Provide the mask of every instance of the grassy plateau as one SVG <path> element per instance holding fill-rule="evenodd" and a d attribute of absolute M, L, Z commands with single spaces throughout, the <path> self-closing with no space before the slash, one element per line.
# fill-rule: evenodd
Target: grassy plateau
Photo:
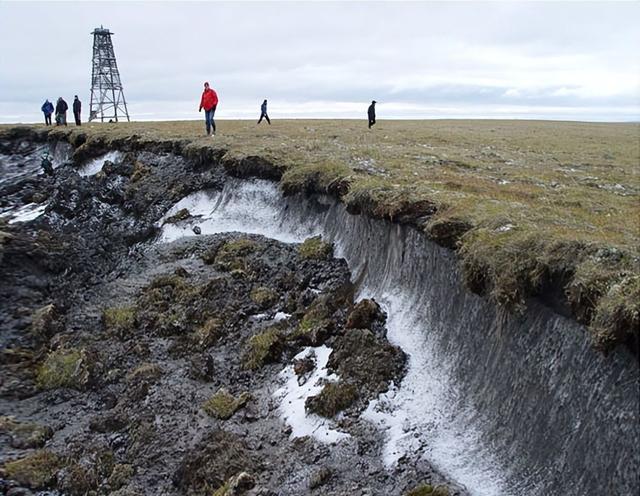
<path fill-rule="evenodd" d="M 640 283 L 639 259 L 640 217 L 640 124 L 478 120 L 381 121 L 370 131 L 365 120 L 274 120 L 271 126 L 250 121 L 217 121 L 218 135 L 206 137 L 203 122 L 191 121 L 97 124 L 54 129 L 48 137 L 73 141 L 81 133 L 87 140 L 123 140 L 135 135 L 138 142 L 181 141 L 185 148 L 213 148 L 229 163 L 257 157 L 275 166 L 284 193 L 319 192 L 336 195 L 353 212 L 413 225 L 437 242 L 458 252 L 467 286 L 514 312 L 521 310 L 530 296 L 551 296 L 577 319 L 589 326 L 596 345 L 606 351 L 623 342 L 638 354 Z"/>

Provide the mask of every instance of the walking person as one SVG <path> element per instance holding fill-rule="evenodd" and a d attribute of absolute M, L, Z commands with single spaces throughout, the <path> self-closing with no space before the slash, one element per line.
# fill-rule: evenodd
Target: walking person
<path fill-rule="evenodd" d="M 76 125 L 79 126 L 81 125 L 81 102 L 78 97 L 79 96 L 75 95 L 73 105 L 73 112 L 75 120 Z"/>
<path fill-rule="evenodd" d="M 377 103 L 374 99 L 371 104 L 368 108 L 368 126 L 370 130 L 372 126 L 376 124 L 375 105 Z"/>
<path fill-rule="evenodd" d="M 57 126 L 62 125 L 67 126 L 66 115 L 67 109 L 68 111 L 68 106 L 65 100 L 60 96 L 57 101 L 55 109 L 56 117 L 55 116 Z"/>
<path fill-rule="evenodd" d="M 271 124 L 269 118 L 267 114 L 267 100 L 265 99 L 262 104 L 261 107 L 261 114 L 257 124 L 260 124 L 263 118 L 265 118 L 269 125 Z"/>
<path fill-rule="evenodd" d="M 45 119 L 45 125 L 52 125 L 51 116 L 52 115 L 54 111 L 54 107 L 52 103 L 51 103 L 47 98 L 41 108 L 42 113 L 43 112 Z"/>
<path fill-rule="evenodd" d="M 204 107 L 205 113 L 206 132 L 208 136 L 210 135 L 215 136 L 216 129 L 214 117 L 218 102 L 218 97 L 216 92 L 210 88 L 209 83 L 205 81 L 204 86 L 204 90 L 201 99 L 199 110 L 199 113 Z"/>

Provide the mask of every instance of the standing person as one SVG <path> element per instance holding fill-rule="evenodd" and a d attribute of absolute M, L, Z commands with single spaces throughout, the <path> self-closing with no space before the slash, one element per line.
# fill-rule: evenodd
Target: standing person
<path fill-rule="evenodd" d="M 257 124 L 260 124 L 264 117 L 270 126 L 270 120 L 267 114 L 267 100 L 265 99 L 262 104 L 261 107 L 261 114 Z"/>
<path fill-rule="evenodd" d="M 205 111 L 205 118 L 207 135 L 215 136 L 216 128 L 214 118 L 215 111 L 218 103 L 218 97 L 216 92 L 210 88 L 209 83 L 205 81 L 204 86 L 204 90 L 201 99 L 199 110 L 199 113 L 204 107 Z"/>
<path fill-rule="evenodd" d="M 60 96 L 57 101 L 55 109 L 56 117 L 56 125 L 62 125 L 67 126 L 66 115 L 67 109 L 68 111 L 68 106 L 65 100 Z"/>
<path fill-rule="evenodd" d="M 51 116 L 54 111 L 54 107 L 52 103 L 51 103 L 47 98 L 41 108 L 42 113 L 43 112 L 45 119 L 45 125 L 52 125 Z"/>
<path fill-rule="evenodd" d="M 372 126 L 376 124 L 375 105 L 377 103 L 374 99 L 371 104 L 368 108 L 368 126 L 370 130 Z"/>
<path fill-rule="evenodd" d="M 81 125 L 81 102 L 78 97 L 79 96 L 75 95 L 73 105 L 73 112 L 75 120 L 76 125 L 79 126 Z"/>

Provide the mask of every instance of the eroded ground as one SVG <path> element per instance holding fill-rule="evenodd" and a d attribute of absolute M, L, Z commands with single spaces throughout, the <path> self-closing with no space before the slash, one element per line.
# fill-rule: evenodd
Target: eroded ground
<path fill-rule="evenodd" d="M 98 174 L 81 176 L 73 163 L 59 163 L 53 176 L 38 174 L 36 162 L 25 165 L 27 172 L 0 184 L 3 209 L 45 202 L 45 213 L 25 222 L 0 221 L 2 237 L 0 295 L 0 378 L 0 492 L 14 496 L 53 490 L 54 494 L 181 495 L 279 495 L 316 494 L 337 495 L 464 494 L 425 463 L 404 457 L 396 467 L 385 468 L 380 457 L 383 441 L 377 431 L 358 416 L 372 399 L 402 379 L 405 369 L 405 354 L 386 340 L 385 316 L 374 301 L 355 302 L 346 262 L 333 258 L 332 247 L 316 237 L 298 246 L 240 233 L 187 237 L 171 243 L 158 243 L 156 221 L 185 194 L 205 188 L 220 188 L 225 178 L 222 168 L 203 167 L 166 151 L 123 154 L 117 164 L 107 162 Z M 19 152 L 27 158 L 41 150 L 35 145 Z M 189 212 L 168 221 L 180 222 Z"/>

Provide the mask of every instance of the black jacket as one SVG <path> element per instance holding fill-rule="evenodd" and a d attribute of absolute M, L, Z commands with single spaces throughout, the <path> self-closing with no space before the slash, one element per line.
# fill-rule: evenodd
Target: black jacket
<path fill-rule="evenodd" d="M 66 102 L 62 99 L 59 99 L 56 104 L 56 108 L 55 110 L 57 114 L 66 112 L 68 110 L 68 106 Z"/>
<path fill-rule="evenodd" d="M 81 112 L 81 102 L 79 99 L 75 99 L 73 103 L 73 111 L 74 113 L 78 113 Z"/>
<path fill-rule="evenodd" d="M 375 120 L 375 104 L 371 104 L 368 108 L 368 116 L 370 120 Z"/>

